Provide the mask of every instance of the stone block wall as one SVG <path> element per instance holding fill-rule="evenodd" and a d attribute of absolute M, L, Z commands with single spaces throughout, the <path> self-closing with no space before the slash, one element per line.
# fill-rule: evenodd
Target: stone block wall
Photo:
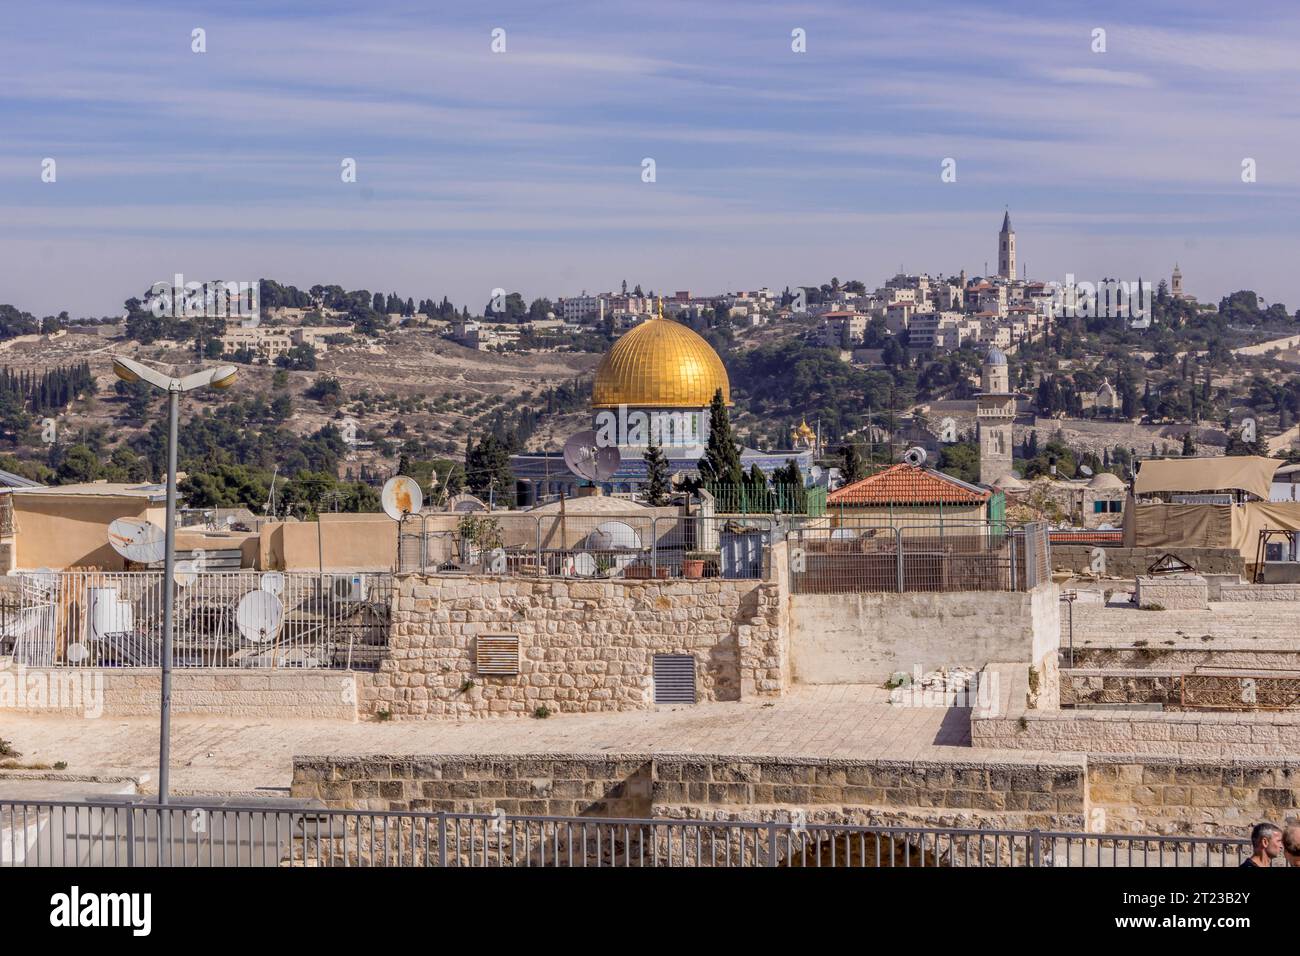
<path fill-rule="evenodd" d="M 1023 661 L 1048 668 L 1055 658 L 1060 637 L 1059 591 L 1055 584 L 1047 584 L 1028 592 L 893 592 L 850 594 L 796 594 L 791 596 L 791 653 L 794 679 L 807 683 L 872 683 L 885 680 L 896 671 L 912 672 L 917 665 L 924 671 L 953 666 L 982 667 L 991 662 Z"/>
<path fill-rule="evenodd" d="M 1078 710 L 1012 710 L 1000 715 L 971 714 L 971 745 L 976 748 L 1113 755 L 1174 756 L 1189 760 L 1217 760 L 1238 757 L 1283 757 L 1295 753 L 1296 740 L 1300 739 L 1300 714 L 1267 712 L 1251 713 L 1223 713 Z"/>
<path fill-rule="evenodd" d="M 1227 548 L 1136 548 L 1106 547 L 1106 576 L 1131 580 L 1137 576 L 1147 574 L 1148 568 L 1166 553 L 1173 553 L 1193 567 L 1199 574 L 1232 574 L 1241 575 L 1245 573 L 1245 562 L 1239 550 Z M 1050 550 L 1054 570 L 1069 571 L 1078 574 L 1089 574 L 1091 569 L 1093 545 L 1060 545 L 1054 544 Z"/>
<path fill-rule="evenodd" d="M 430 577 L 407 575 L 397 579 L 390 650 L 378 673 L 360 676 L 361 710 L 401 718 L 529 715 L 542 706 L 555 713 L 631 710 L 653 707 L 652 666 L 654 654 L 687 654 L 695 656 L 698 700 L 736 700 L 744 696 L 781 695 L 788 681 L 782 581 L 708 579 L 700 581 L 576 580 L 511 577 Z M 521 667 L 517 676 L 479 675 L 475 665 L 476 639 L 481 635 L 518 635 Z M 775 567 L 783 563 L 774 552 Z"/>
<path fill-rule="evenodd" d="M 172 678 L 172 710 L 175 715 L 283 719 L 315 718 L 354 721 L 358 718 L 356 676 L 353 672 L 294 669 L 175 668 Z M 60 713 L 88 717 L 156 717 L 160 707 L 160 675 L 155 668 L 39 668 L 15 667 L 0 672 L 0 712 Z M 14 692 L 21 680 L 21 692 Z"/>
<path fill-rule="evenodd" d="M 715 811 L 771 820 L 796 808 L 830 819 L 858 819 L 870 812 L 910 821 L 999 823 L 1006 826 L 1081 827 L 1086 805 L 1084 765 L 1080 757 L 1027 755 L 1023 760 L 916 761 L 907 759 L 849 760 L 696 754 L 526 755 L 295 757 L 292 796 L 322 800 L 328 806 L 347 809 L 414 810 L 486 813 L 501 809 L 509 813 L 572 816 L 696 816 Z"/>
<path fill-rule="evenodd" d="M 1140 576 L 1136 577 L 1135 601 L 1140 609 L 1155 608 L 1163 610 L 1208 610 L 1208 586 L 1204 577 L 1191 574 L 1175 574 L 1162 576 Z"/>
<path fill-rule="evenodd" d="M 1280 825 L 1300 809 L 1300 759 L 1191 761 L 1174 757 L 1114 758 L 1089 758 L 1088 783 L 1092 829 L 1113 832 L 1144 832 L 1244 838 L 1254 823 L 1269 821 Z"/>

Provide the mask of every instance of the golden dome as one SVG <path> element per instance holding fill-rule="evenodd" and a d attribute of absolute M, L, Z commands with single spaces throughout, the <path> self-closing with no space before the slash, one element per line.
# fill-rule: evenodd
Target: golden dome
<path fill-rule="evenodd" d="M 722 361 L 704 339 L 686 326 L 670 319 L 652 318 L 630 330 L 617 340 L 603 358 L 596 372 L 592 400 L 592 408 L 610 408 L 619 406 L 701 408 L 710 404 L 716 391 L 721 388 L 725 403 L 731 405 L 728 375 Z"/>

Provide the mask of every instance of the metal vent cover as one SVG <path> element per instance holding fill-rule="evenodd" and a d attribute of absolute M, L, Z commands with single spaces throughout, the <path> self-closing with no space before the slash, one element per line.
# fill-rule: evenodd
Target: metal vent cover
<path fill-rule="evenodd" d="M 481 635 L 476 639 L 475 655 L 477 672 L 481 675 L 518 675 L 520 666 L 520 647 L 518 635 Z"/>
<path fill-rule="evenodd" d="M 696 703 L 696 679 L 695 660 L 694 655 L 654 654 L 653 662 L 654 703 L 661 704 Z"/>

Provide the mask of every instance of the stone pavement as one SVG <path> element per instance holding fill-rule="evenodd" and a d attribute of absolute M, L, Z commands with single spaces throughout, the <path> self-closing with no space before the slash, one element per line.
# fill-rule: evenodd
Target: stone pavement
<path fill-rule="evenodd" d="M 675 752 L 855 758 L 970 759 L 969 709 L 891 706 L 885 688 L 860 685 L 797 686 L 783 699 L 704 704 L 625 713 L 556 715 L 546 719 L 510 718 L 449 721 L 365 722 L 174 718 L 172 729 L 172 789 L 177 793 L 246 793 L 289 786 L 293 755 L 480 753 L 634 753 Z M 52 716 L 5 715 L 0 732 L 23 755 L 21 763 L 65 761 L 69 774 L 126 775 L 139 778 L 146 793 L 156 787 L 157 721 L 143 718 L 90 720 Z M 1022 751 L 1014 755 L 1017 762 L 1033 756 Z"/>

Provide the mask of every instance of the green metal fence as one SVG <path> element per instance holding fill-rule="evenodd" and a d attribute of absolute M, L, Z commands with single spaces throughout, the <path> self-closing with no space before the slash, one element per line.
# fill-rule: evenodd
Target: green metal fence
<path fill-rule="evenodd" d="M 783 514 L 817 516 L 824 515 L 827 509 L 827 489 L 823 487 L 808 488 L 791 485 L 782 485 L 759 488 L 753 486 L 715 483 L 707 483 L 704 488 L 715 498 L 715 514 L 754 514 L 771 515 L 778 511 Z"/>

